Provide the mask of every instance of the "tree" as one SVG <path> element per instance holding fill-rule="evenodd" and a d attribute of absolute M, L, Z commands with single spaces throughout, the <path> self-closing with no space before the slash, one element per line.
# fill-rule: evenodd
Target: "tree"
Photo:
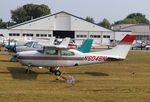
<path fill-rule="evenodd" d="M 99 23 L 97 24 L 99 25 L 106 28 L 110 28 L 111 25 L 109 21 L 105 18 L 104 17 L 103 21 L 102 21 Z"/>
<path fill-rule="evenodd" d="M 149 24 L 150 23 L 149 20 L 145 17 L 146 16 L 140 13 L 131 13 L 133 14 L 129 14 L 125 19 L 115 22 L 115 24 Z"/>
<path fill-rule="evenodd" d="M 50 14 L 50 10 L 48 6 L 43 4 L 42 5 L 32 4 L 25 4 L 27 5 L 23 5 L 23 6 L 18 8 L 14 10 L 11 10 L 11 17 L 12 21 L 16 22 L 17 23 L 25 22 L 26 21 L 37 18 L 38 17 L 44 16 L 45 15 Z"/>
<path fill-rule="evenodd" d="M 89 22 L 94 23 L 95 22 L 93 18 L 91 17 L 86 17 L 86 19 L 85 20 Z"/>
<path fill-rule="evenodd" d="M 6 28 L 7 25 L 5 21 L 4 23 L 2 19 L 0 19 L 0 20 L 0 28 Z"/>

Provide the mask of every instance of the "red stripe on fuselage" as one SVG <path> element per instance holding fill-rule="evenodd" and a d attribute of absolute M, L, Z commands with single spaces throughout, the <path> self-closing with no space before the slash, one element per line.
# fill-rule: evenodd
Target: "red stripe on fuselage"
<path fill-rule="evenodd" d="M 84 60 L 84 57 L 53 57 L 39 56 L 19 56 L 18 59 L 23 60 Z"/>

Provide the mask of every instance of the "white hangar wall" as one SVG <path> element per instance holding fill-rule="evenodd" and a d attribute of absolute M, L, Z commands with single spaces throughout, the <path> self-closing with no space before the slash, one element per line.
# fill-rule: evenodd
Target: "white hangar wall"
<path fill-rule="evenodd" d="M 59 33 L 63 34 L 67 33 L 67 36 L 72 34 L 72 38 L 80 40 L 84 40 L 85 39 L 90 38 L 94 39 L 94 43 L 101 44 L 105 44 L 110 42 L 111 41 L 109 40 L 114 38 L 114 32 L 111 30 L 104 28 L 93 23 L 88 22 L 84 20 L 85 19 L 73 15 L 62 11 L 63 12 L 55 13 L 57 14 L 48 15 L 38 18 L 32 20 L 19 24 L 9 27 L 9 36 L 12 38 L 18 38 L 22 37 L 26 35 L 27 36 L 35 38 L 41 37 L 42 38 L 54 36 L 56 32 Z"/>

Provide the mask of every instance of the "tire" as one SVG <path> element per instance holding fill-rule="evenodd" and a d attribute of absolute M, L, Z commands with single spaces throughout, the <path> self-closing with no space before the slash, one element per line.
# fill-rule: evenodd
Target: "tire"
<path fill-rule="evenodd" d="M 62 74 L 61 71 L 57 70 L 55 70 L 54 73 L 56 76 L 60 76 Z"/>

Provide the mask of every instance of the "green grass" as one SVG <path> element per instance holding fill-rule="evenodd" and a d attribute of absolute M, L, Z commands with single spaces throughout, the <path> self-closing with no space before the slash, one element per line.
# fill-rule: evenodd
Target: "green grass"
<path fill-rule="evenodd" d="M 56 81 L 54 75 L 48 73 L 47 69 L 36 69 L 38 68 L 33 69 L 33 74 L 28 75 L 24 74 L 24 67 L 17 63 L 7 62 L 11 56 L 0 55 L 0 60 L 6 60 L 1 62 L 0 63 L 0 102 L 149 102 L 150 100 L 150 52 L 145 52 L 131 51 L 128 56 L 126 60 L 122 61 L 117 61 L 99 64 L 88 65 L 75 67 L 71 67 L 62 69 L 65 73 L 68 73 L 64 76 L 71 75 L 76 79 L 75 85 L 71 86 L 69 85 L 63 80 Z"/>

